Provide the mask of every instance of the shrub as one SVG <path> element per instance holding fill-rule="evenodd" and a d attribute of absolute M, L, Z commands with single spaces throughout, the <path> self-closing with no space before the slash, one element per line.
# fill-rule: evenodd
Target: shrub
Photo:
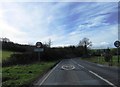
<path fill-rule="evenodd" d="M 36 53 L 23 53 L 21 54 L 12 54 L 10 58 L 7 60 L 2 62 L 2 66 L 16 65 L 19 64 L 29 64 L 34 62 L 38 60 L 37 57 Z"/>
<path fill-rule="evenodd" d="M 106 54 L 105 53 L 104 58 L 106 62 L 110 62 L 111 58 L 112 60 L 112 55 L 110 54 Z"/>

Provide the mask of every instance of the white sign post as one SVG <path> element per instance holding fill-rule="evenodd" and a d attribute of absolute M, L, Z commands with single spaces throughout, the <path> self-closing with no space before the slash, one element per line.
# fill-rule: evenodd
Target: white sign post
<path fill-rule="evenodd" d="M 38 52 L 38 59 L 40 62 L 40 52 L 43 52 L 44 51 L 43 46 L 41 42 L 37 42 L 36 44 L 36 48 L 33 50 L 36 52 Z"/>

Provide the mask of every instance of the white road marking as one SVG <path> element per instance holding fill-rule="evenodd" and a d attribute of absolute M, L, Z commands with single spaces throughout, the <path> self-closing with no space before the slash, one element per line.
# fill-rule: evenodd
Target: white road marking
<path fill-rule="evenodd" d="M 85 68 L 85 67 L 79 64 L 76 64 L 79 66 L 83 68 Z"/>
<path fill-rule="evenodd" d="M 114 87 L 118 87 L 109 81 L 100 76 L 92 71 L 87 69 L 83 66 L 79 64 L 71 59 L 71 60 L 79 66 L 86 69 L 87 70 L 91 73 L 95 75 L 96 76 L 110 85 Z"/>
<path fill-rule="evenodd" d="M 118 87 L 109 81 L 100 76 L 94 72 L 90 70 L 87 69 L 89 72 L 96 76 L 110 85 L 114 87 Z M 60 63 L 58 63 L 47 75 L 42 81 L 39 85 L 42 85 L 45 81 L 55 69 Z M 85 68 L 85 67 L 81 65 L 76 63 L 76 62 L 71 59 L 71 60 L 79 66 L 83 68 Z"/>
<path fill-rule="evenodd" d="M 61 68 L 65 70 L 71 70 L 75 69 L 75 66 L 71 65 L 63 65 Z"/>
<path fill-rule="evenodd" d="M 42 81 L 39 85 L 42 85 L 45 81 L 55 69 L 61 62 L 57 64 L 47 75 Z"/>
<path fill-rule="evenodd" d="M 89 72 L 93 74 L 99 78 L 104 81 L 110 85 L 114 87 L 118 87 L 114 85 L 114 84 L 100 76 L 92 71 L 89 70 Z"/>
<path fill-rule="evenodd" d="M 77 63 L 71 59 L 74 63 L 83 68 L 85 68 L 85 67 Z"/>
<path fill-rule="evenodd" d="M 103 65 L 99 64 L 97 64 L 98 66 L 103 67 Z"/>

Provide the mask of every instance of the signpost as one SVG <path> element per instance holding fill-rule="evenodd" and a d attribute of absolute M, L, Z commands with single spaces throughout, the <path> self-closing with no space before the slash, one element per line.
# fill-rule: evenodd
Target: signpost
<path fill-rule="evenodd" d="M 38 59 L 40 62 L 40 52 L 43 52 L 44 51 L 43 46 L 41 42 L 37 42 L 36 44 L 36 48 L 33 50 L 36 52 L 38 52 Z"/>
<path fill-rule="evenodd" d="M 118 60 L 118 64 L 119 62 L 119 53 L 120 41 L 115 41 L 114 44 L 116 48 L 117 46 L 117 50 Z"/>
<path fill-rule="evenodd" d="M 43 46 L 41 42 L 37 42 L 36 45 L 37 48 L 42 48 Z"/>
<path fill-rule="evenodd" d="M 42 48 L 35 48 L 34 51 L 37 52 L 41 52 L 45 50 Z"/>

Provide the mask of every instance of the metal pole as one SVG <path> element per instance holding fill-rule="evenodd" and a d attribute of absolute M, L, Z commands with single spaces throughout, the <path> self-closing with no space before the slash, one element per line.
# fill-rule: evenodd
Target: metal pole
<path fill-rule="evenodd" d="M 99 55 L 97 58 L 97 63 L 99 63 Z"/>
<path fill-rule="evenodd" d="M 119 47 L 117 47 L 117 51 L 118 59 L 118 64 L 119 62 Z"/>
<path fill-rule="evenodd" d="M 111 54 L 111 67 L 113 64 L 113 56 Z"/>
<path fill-rule="evenodd" d="M 38 52 L 38 59 L 40 62 L 40 52 Z"/>

